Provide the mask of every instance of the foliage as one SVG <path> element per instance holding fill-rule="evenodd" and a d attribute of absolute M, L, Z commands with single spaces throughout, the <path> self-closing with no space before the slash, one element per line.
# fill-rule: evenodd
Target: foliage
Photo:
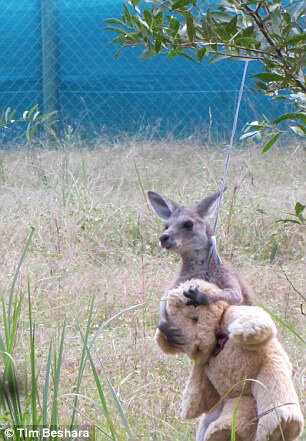
<path fill-rule="evenodd" d="M 146 8 L 140 8 L 140 0 L 131 0 L 124 2 L 122 19 L 113 18 L 106 20 L 108 25 L 105 29 L 115 32 L 117 36 L 111 41 L 121 44 L 117 56 L 124 46 L 143 46 L 144 50 L 141 56 L 144 60 L 157 54 L 166 54 L 170 58 L 178 56 L 200 63 L 207 56 L 210 63 L 225 59 L 260 61 L 264 71 L 254 75 L 256 91 L 263 93 L 275 99 L 286 99 L 294 105 L 294 112 L 283 115 L 271 122 L 265 117 L 262 122 L 253 122 L 246 127 L 243 138 L 258 136 L 261 131 L 270 132 L 273 136 L 263 151 L 267 151 L 284 131 L 278 127 L 284 121 L 289 122 L 289 131 L 302 136 L 306 134 L 305 79 L 302 69 L 305 65 L 305 55 L 306 37 L 300 22 L 305 14 L 302 1 L 290 0 L 284 4 L 276 0 L 224 0 L 208 6 L 205 2 L 197 0 L 147 0 Z"/>
<path fill-rule="evenodd" d="M 295 205 L 295 212 L 293 213 L 287 213 L 292 217 L 278 220 L 277 222 L 289 223 L 293 223 L 301 225 L 305 224 L 306 220 L 303 214 L 305 207 L 305 205 L 299 202 L 298 201 Z"/>
<path fill-rule="evenodd" d="M 115 426 L 103 388 L 103 381 L 98 377 L 97 368 L 90 352 L 94 349 L 94 342 L 101 332 L 115 317 L 139 306 L 130 307 L 110 318 L 102 324 L 89 342 L 94 306 L 94 300 L 90 303 L 85 333 L 79 328 L 82 345 L 81 359 L 77 371 L 77 385 L 74 393 L 59 395 L 66 334 L 66 322 L 61 326 L 58 350 L 52 337 L 50 341 L 46 362 L 38 366 L 38 355 L 41 351 L 36 339 L 36 326 L 34 319 L 31 298 L 30 279 L 27 285 L 29 332 L 28 358 L 26 351 L 24 357 L 24 370 L 20 363 L 20 354 L 16 357 L 17 334 L 22 322 L 21 312 L 24 306 L 25 292 L 18 292 L 16 286 L 21 267 L 32 241 L 35 228 L 32 228 L 22 253 L 14 275 L 7 306 L 3 296 L 1 300 L 2 306 L 3 329 L 0 335 L 0 352 L 2 360 L 2 374 L 0 378 L 0 416 L 1 420 L 0 435 L 4 441 L 11 439 L 13 430 L 16 441 L 31 439 L 20 429 L 25 428 L 36 430 L 41 427 L 49 428 L 53 430 L 63 429 L 59 411 L 59 402 L 69 398 L 74 398 L 71 415 L 65 425 L 70 427 L 71 434 L 75 426 L 75 418 L 77 413 L 81 415 L 92 429 L 93 433 L 91 439 L 95 439 L 95 430 L 100 431 L 105 438 L 115 441 L 121 438 Z M 87 361 L 89 359 L 100 401 L 95 402 L 79 392 Z M 105 430 L 97 425 L 97 421 L 92 421 L 79 411 L 78 402 L 80 398 L 87 400 L 100 409 L 105 419 Z M 120 401 L 107 375 L 101 360 L 98 359 L 109 391 L 129 439 L 133 437 Z M 51 435 L 42 439 L 55 439 Z M 11 432 L 6 432 L 7 427 Z M 40 391 L 38 385 L 42 386 Z"/>
<path fill-rule="evenodd" d="M 21 123 L 26 123 L 26 137 L 28 144 L 32 141 L 39 127 L 43 127 L 44 129 L 55 137 L 56 135 L 55 131 L 53 126 L 59 121 L 53 118 L 57 111 L 53 111 L 46 114 L 40 114 L 40 111 L 38 109 L 38 103 L 28 111 L 24 111 L 21 117 L 16 117 L 16 110 L 12 110 L 9 106 L 5 111 L 0 114 L 0 128 L 8 129 L 12 124 Z"/>

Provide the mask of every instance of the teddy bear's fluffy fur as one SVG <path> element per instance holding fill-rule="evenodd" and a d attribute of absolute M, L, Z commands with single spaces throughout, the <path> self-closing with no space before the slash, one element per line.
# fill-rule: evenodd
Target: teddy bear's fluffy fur
<path fill-rule="evenodd" d="M 187 298 L 183 295 L 191 286 L 213 295 L 220 292 L 219 288 L 202 280 L 191 280 L 170 291 L 167 299 L 168 329 L 173 331 L 180 344 L 173 344 L 166 331 L 156 330 L 156 340 L 161 349 L 167 353 L 185 352 L 194 362 L 193 368 L 183 394 L 182 415 L 185 419 L 194 418 L 204 414 L 201 419 L 197 435 L 197 441 L 226 441 L 230 439 L 233 412 L 237 407 L 236 422 L 236 441 L 289 441 L 297 439 L 303 428 L 303 418 L 292 380 L 292 368 L 287 355 L 276 337 L 277 330 L 270 316 L 261 308 L 254 306 L 231 306 L 223 301 L 217 301 L 207 306 L 186 306 Z M 215 356 L 214 351 L 217 342 L 216 329 L 221 329 L 228 337 L 223 349 Z"/>

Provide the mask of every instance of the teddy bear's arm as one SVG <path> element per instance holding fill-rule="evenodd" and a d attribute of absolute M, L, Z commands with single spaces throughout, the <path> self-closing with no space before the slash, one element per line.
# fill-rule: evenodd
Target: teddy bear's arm
<path fill-rule="evenodd" d="M 262 308 L 246 306 L 232 306 L 226 313 L 225 321 L 229 332 L 229 338 L 231 338 L 246 349 L 253 350 L 257 350 L 267 343 L 277 332 L 275 325 L 269 314 L 265 312 Z"/>
<path fill-rule="evenodd" d="M 218 402 L 220 400 L 220 396 L 208 378 L 205 369 L 205 364 L 195 362 L 191 373 L 183 393 L 182 412 L 182 419 L 190 419 L 198 417 L 203 413 L 209 412 Z"/>
<path fill-rule="evenodd" d="M 256 379 L 252 384 L 252 392 L 257 404 L 258 421 L 257 430 L 257 441 L 265 441 L 266 439 L 291 441 L 296 440 L 303 430 L 303 416 L 300 407 L 298 397 L 292 379 L 292 367 L 287 355 L 277 339 L 273 339 L 269 347 L 268 351 L 265 351 L 265 357 L 263 363 Z M 280 425 L 282 428 L 283 435 L 281 435 Z"/>

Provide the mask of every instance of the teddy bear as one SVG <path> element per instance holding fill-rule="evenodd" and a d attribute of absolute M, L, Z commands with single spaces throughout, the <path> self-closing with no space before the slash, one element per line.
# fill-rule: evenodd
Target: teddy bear
<path fill-rule="evenodd" d="M 257 306 L 230 305 L 224 301 L 216 301 L 204 306 L 197 306 L 195 293 L 202 292 L 214 295 L 221 291 L 217 286 L 201 280 L 191 280 L 168 292 L 166 299 L 167 320 L 160 323 L 155 336 L 157 343 L 164 352 L 172 354 L 185 353 L 193 362 L 192 370 L 183 393 L 182 410 L 182 417 L 187 420 L 202 415 L 197 433 L 197 441 L 230 441 L 234 417 L 236 441 L 289 441 L 297 439 L 303 430 L 303 417 L 292 379 L 292 366 L 277 337 L 277 329 L 269 314 Z"/>

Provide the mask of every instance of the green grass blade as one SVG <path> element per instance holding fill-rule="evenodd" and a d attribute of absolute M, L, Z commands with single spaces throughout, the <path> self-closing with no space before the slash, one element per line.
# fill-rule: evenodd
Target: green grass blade
<path fill-rule="evenodd" d="M 11 327 L 9 327 L 9 340 L 7 345 L 8 353 L 12 353 L 14 347 L 16 334 L 18 326 L 21 310 L 22 305 L 24 297 L 24 294 L 21 294 L 21 295 L 18 302 L 14 305 L 13 318 L 12 322 L 11 323 Z"/>
<path fill-rule="evenodd" d="M 260 385 L 265 391 L 272 405 L 272 409 L 270 410 L 274 410 L 275 413 L 278 421 L 278 426 L 280 430 L 281 439 L 282 441 L 286 441 L 284 437 L 284 435 L 280 417 L 277 411 L 278 405 L 277 407 L 272 396 L 270 393 L 269 389 L 267 388 L 265 384 L 258 380 L 254 379 L 246 379 L 244 380 L 245 382 L 247 381 L 255 383 Z M 260 415 L 259 415 L 256 417 L 260 419 Z"/>
<path fill-rule="evenodd" d="M 77 409 L 78 400 L 78 396 L 80 389 L 82 379 L 85 368 L 87 356 L 87 353 L 86 348 L 90 332 L 91 325 L 93 312 L 94 302 L 94 297 L 93 297 L 90 304 L 89 309 L 87 322 L 85 334 L 83 347 L 81 357 L 78 373 L 78 374 L 75 399 L 74 400 L 73 411 L 71 419 L 70 429 L 72 430 L 74 425 L 75 418 L 75 414 Z"/>
<path fill-rule="evenodd" d="M 14 420 L 14 412 L 12 407 L 10 398 L 7 392 L 6 387 L 4 383 L 0 377 L 0 381 L 1 399 L 1 404 L 2 404 L 5 411 L 9 410 L 8 411 L 10 415 L 12 420 Z"/>
<path fill-rule="evenodd" d="M 18 326 L 23 299 L 23 295 L 21 295 L 19 299 L 14 302 L 13 318 L 11 323 L 8 314 L 8 310 L 6 310 L 4 299 L 2 299 L 3 320 L 5 337 L 5 344 L 1 339 L 1 348 L 5 347 L 5 351 L 2 352 L 7 356 L 4 359 L 4 375 L 3 373 L 4 382 L 8 382 L 13 393 L 7 393 L 7 397 L 9 397 L 11 416 L 14 424 L 19 426 L 22 416 L 20 391 L 20 387 L 17 381 L 15 364 L 12 356 L 15 342 L 16 334 Z"/>
<path fill-rule="evenodd" d="M 35 325 L 33 325 L 32 316 L 31 294 L 30 285 L 30 280 L 28 275 L 27 291 L 28 289 L 28 310 L 30 330 L 30 354 L 31 376 L 31 380 L 32 384 L 31 391 L 31 401 L 32 421 L 32 425 L 34 429 L 37 425 L 37 415 L 36 411 L 37 403 L 36 399 L 38 394 L 37 382 L 36 373 L 35 350 Z"/>
<path fill-rule="evenodd" d="M 84 420 L 85 420 L 100 431 L 104 435 L 109 439 L 112 440 L 112 437 L 107 433 L 91 419 L 78 409 L 75 409 L 77 414 L 81 415 Z M 88 397 L 84 395 L 80 394 L 77 396 L 87 400 L 91 403 L 95 405 L 96 407 L 98 406 L 96 402 Z M 76 393 L 70 393 L 62 395 L 58 398 L 69 397 L 75 397 Z M 75 408 L 69 402 L 65 402 L 65 406 L 66 405 L 71 408 Z M 94 437 L 94 441 L 96 440 Z"/>
<path fill-rule="evenodd" d="M 236 421 L 237 413 L 240 402 L 244 389 L 246 381 L 246 378 L 243 382 L 241 392 L 236 402 L 232 416 L 231 436 L 231 441 L 236 441 Z"/>
<path fill-rule="evenodd" d="M 16 376 L 16 367 L 14 359 L 10 353 L 6 352 L 4 353 L 8 359 L 5 365 L 5 370 L 4 375 L 5 383 L 9 383 L 9 389 L 4 383 L 4 393 L 6 397 L 7 402 L 10 402 L 10 410 L 12 419 L 14 425 L 20 425 L 21 414 L 20 391 Z"/>
<path fill-rule="evenodd" d="M 98 337 L 111 321 L 112 321 L 118 317 L 125 313 L 133 310 L 139 308 L 139 307 L 145 305 L 142 303 L 140 304 L 134 305 L 123 310 L 122 310 L 118 313 L 117 313 L 108 319 L 99 327 L 91 341 L 89 347 L 90 350 Z"/>
<path fill-rule="evenodd" d="M 258 306 L 259 306 L 263 309 L 270 315 L 282 326 L 288 330 L 294 335 L 304 344 L 306 343 L 304 339 L 287 323 L 285 322 L 280 318 L 276 315 L 269 309 L 260 303 L 258 302 L 256 302 Z"/>
<path fill-rule="evenodd" d="M 105 368 L 97 353 L 96 354 L 97 356 L 104 376 L 108 386 L 113 399 L 118 410 L 119 414 L 127 433 L 130 440 L 133 440 L 134 438 L 130 429 L 129 424 L 126 417 L 121 403 L 119 398 L 114 389 L 110 381 Z"/>
<path fill-rule="evenodd" d="M 115 428 L 111 419 L 108 408 L 106 400 L 98 374 L 88 346 L 85 344 L 85 340 L 82 333 L 81 329 L 79 327 L 79 331 L 87 352 L 87 356 L 88 356 L 95 381 L 99 395 L 104 415 L 105 415 L 107 423 L 108 426 L 112 436 L 112 439 L 115 441 L 118 439 Z"/>
<path fill-rule="evenodd" d="M 22 264 L 27 253 L 29 247 L 32 240 L 33 235 L 35 231 L 35 227 L 31 227 L 31 230 L 20 258 L 13 279 L 12 284 L 9 295 L 8 314 L 8 324 L 9 328 L 11 325 L 11 313 L 13 301 L 13 297 L 15 289 L 16 284 L 18 279 L 18 277 Z"/>
<path fill-rule="evenodd" d="M 57 360 L 55 359 L 54 375 L 53 386 L 54 386 L 52 406 L 51 415 L 51 425 L 50 423 L 51 428 L 52 428 L 56 429 L 58 425 L 58 394 L 59 386 L 62 361 L 64 342 L 66 323 L 64 320 L 61 337 L 59 350 Z"/>
<path fill-rule="evenodd" d="M 49 390 L 50 374 L 51 368 L 52 348 L 52 340 L 50 343 L 48 357 L 47 362 L 45 379 L 43 391 L 43 397 L 42 418 L 42 424 L 45 428 L 47 425 L 47 419 L 48 399 Z"/>
<path fill-rule="evenodd" d="M 6 350 L 4 342 L 1 335 L 0 336 L 0 352 L 6 352 Z"/>
<path fill-rule="evenodd" d="M 2 352 L 4 352 L 6 351 L 8 346 L 9 340 L 9 329 L 7 315 L 5 303 L 4 298 L 2 298 L 2 309 L 3 319 L 4 333 L 6 346 L 5 347 L 5 351 Z"/>

